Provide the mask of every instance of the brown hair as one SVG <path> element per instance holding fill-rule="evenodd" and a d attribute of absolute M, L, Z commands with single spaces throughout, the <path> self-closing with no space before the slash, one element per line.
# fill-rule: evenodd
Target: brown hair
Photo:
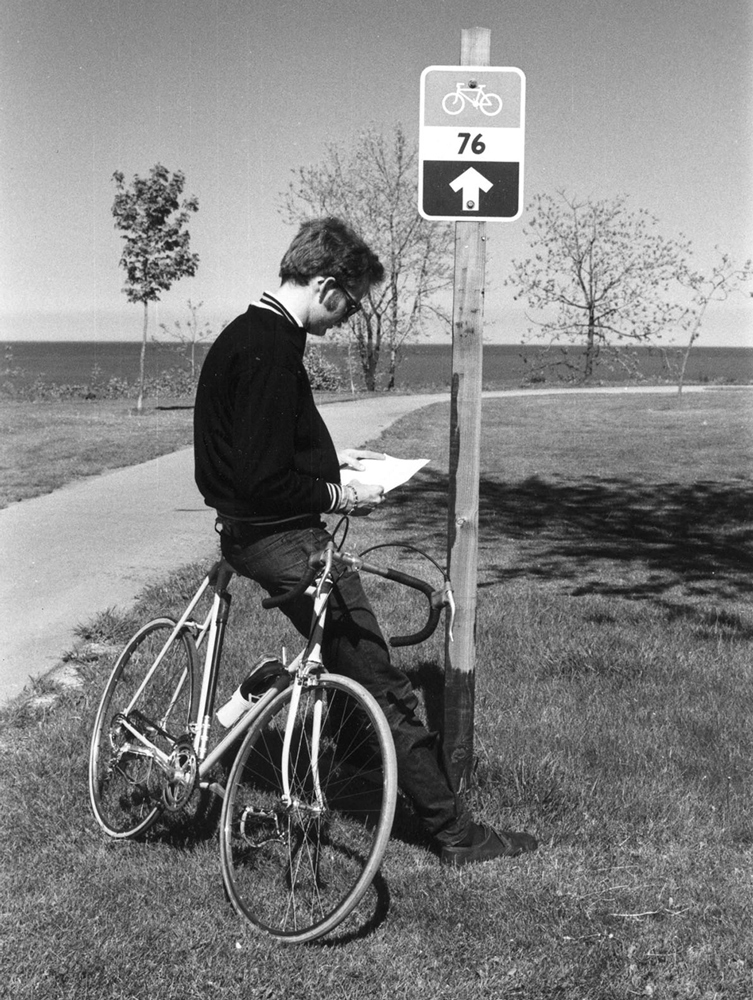
<path fill-rule="evenodd" d="M 347 223 L 336 217 L 326 217 L 306 221 L 302 225 L 281 260 L 279 274 L 281 281 L 304 285 L 317 276 L 331 276 L 343 284 L 354 286 L 367 278 L 370 286 L 381 282 L 384 277 L 384 268 L 378 257 Z"/>

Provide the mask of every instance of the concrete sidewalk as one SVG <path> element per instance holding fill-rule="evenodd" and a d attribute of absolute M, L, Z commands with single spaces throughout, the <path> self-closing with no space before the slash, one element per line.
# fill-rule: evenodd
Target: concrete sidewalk
<path fill-rule="evenodd" d="M 118 470 L 0 510 L 0 551 L 3 556 L 3 572 L 0 581 L 0 704 L 21 692 L 30 677 L 40 677 L 58 664 L 63 653 L 74 645 L 74 627 L 110 607 L 128 605 L 147 583 L 188 562 L 213 557 L 217 549 L 213 512 L 206 508 L 194 485 L 192 449 L 186 449 L 134 467 Z M 338 448 L 355 447 L 373 439 L 403 415 L 436 402 L 449 401 L 449 392 L 430 395 L 386 396 L 323 404 L 320 408 Z M 676 387 L 639 387 L 549 388 L 485 392 L 483 398 L 564 394 L 675 394 Z M 688 386 L 684 392 L 714 392 L 724 387 Z M 751 391 L 750 387 L 729 387 L 729 391 Z"/>
<path fill-rule="evenodd" d="M 0 649 L 0 703 L 20 693 L 31 677 L 40 677 L 59 663 L 63 653 L 74 645 L 73 627 L 110 607 L 128 605 L 147 583 L 190 561 L 211 558 L 217 550 L 213 511 L 207 509 L 193 482 L 193 450 L 187 449 L 132 467 L 110 472 L 0 510 L 0 551 L 3 555 L 3 571 L 0 583 L 0 619 L 3 634 Z M 398 418 L 413 410 L 450 397 L 446 394 L 368 399 L 322 405 L 321 410 L 338 448 L 356 447 L 377 436 Z"/>

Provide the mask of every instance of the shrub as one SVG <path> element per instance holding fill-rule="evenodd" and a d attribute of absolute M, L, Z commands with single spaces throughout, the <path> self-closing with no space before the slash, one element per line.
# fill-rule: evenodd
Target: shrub
<path fill-rule="evenodd" d="M 324 358 L 318 347 L 309 347 L 304 362 L 310 381 L 312 389 L 322 391 L 328 391 L 339 392 L 342 387 L 342 374 L 338 366 Z"/>

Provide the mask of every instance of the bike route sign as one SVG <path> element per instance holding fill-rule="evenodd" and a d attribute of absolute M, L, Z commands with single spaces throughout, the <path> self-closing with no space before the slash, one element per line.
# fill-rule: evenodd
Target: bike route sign
<path fill-rule="evenodd" d="M 419 154 L 419 212 L 426 219 L 440 221 L 513 221 L 521 216 L 523 208 L 525 77 L 521 70 L 509 67 L 429 66 L 421 75 Z"/>

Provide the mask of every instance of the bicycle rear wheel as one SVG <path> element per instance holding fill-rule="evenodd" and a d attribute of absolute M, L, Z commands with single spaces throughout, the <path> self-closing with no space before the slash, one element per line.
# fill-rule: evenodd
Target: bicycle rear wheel
<path fill-rule="evenodd" d="M 177 754 L 176 762 L 182 763 L 191 747 L 175 748 L 176 741 L 187 734 L 198 699 L 198 655 L 191 633 L 184 628 L 173 639 L 156 668 L 151 669 L 177 624 L 172 619 L 158 618 L 144 625 L 130 640 L 117 660 L 103 694 L 93 730 L 89 761 L 89 789 L 92 808 L 99 825 L 111 837 L 122 839 L 135 837 L 152 826 L 164 808 L 165 771 L 153 754 L 123 723 L 125 719 L 166 755 Z"/>
<path fill-rule="evenodd" d="M 294 687 L 282 691 L 252 725 L 237 756 L 226 789 L 221 822 L 221 856 L 224 881 L 234 908 L 257 928 L 285 942 L 304 943 L 328 933 L 356 909 L 377 872 L 391 833 L 397 793 L 397 773 L 394 746 L 386 719 L 373 697 L 349 678 L 324 674 L 310 687 L 303 687 L 293 726 L 289 763 L 290 801 L 285 801 L 283 786 L 283 746 Z M 321 711 L 321 732 L 316 752 L 316 712 Z"/>

